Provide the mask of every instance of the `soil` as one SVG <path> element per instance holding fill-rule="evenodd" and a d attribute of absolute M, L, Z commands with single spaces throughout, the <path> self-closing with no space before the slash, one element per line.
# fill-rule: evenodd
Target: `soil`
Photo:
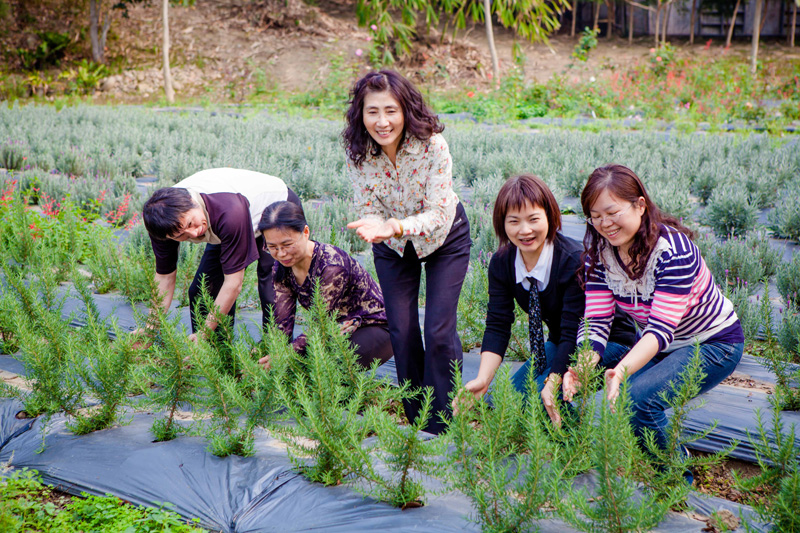
<path fill-rule="evenodd" d="M 194 7 L 172 7 L 170 13 L 171 63 L 179 97 L 202 97 L 217 101 L 239 101 L 255 91 L 303 91 L 317 89 L 329 77 L 352 65 L 355 74 L 369 70 L 370 29 L 356 26 L 355 0 L 319 0 L 307 3 L 302 0 L 197 0 Z M 115 10 L 107 45 L 108 63 L 120 67 L 122 74 L 103 86 L 95 101 L 144 101 L 161 96 L 161 20 L 160 1 L 132 4 L 125 19 Z M 452 38 L 452 32 L 441 25 L 416 41 L 410 57 L 393 65 L 396 69 L 437 91 L 464 87 L 484 91 L 492 87 L 490 60 L 483 25 L 470 25 Z M 576 62 L 571 55 L 579 38 L 563 33 L 553 36 L 549 45 L 519 42 L 525 58 L 523 66 L 525 81 L 544 82 L 556 75 L 585 80 L 646 60 L 653 45 L 651 37 L 636 38 L 631 45 L 624 38 L 602 38 L 585 63 Z M 22 0 L 10 0 L 11 14 L 0 20 L 0 42 L 6 51 L 37 46 L 36 30 L 68 31 L 73 35 L 72 60 L 90 56 L 87 36 L 88 16 L 77 1 L 42 0 L 33 5 Z M 683 39 L 671 39 L 678 56 L 694 55 L 749 54 L 749 42 L 738 42 L 726 51 L 717 42 L 707 46 L 701 39 L 691 48 Z M 512 49 L 515 41 L 512 33 L 495 24 L 495 36 L 502 76 L 513 66 Z M 800 54 L 780 43 L 762 43 L 761 57 L 798 58 Z M 12 53 L 5 54 L 11 68 L 19 67 L 17 57 Z"/>

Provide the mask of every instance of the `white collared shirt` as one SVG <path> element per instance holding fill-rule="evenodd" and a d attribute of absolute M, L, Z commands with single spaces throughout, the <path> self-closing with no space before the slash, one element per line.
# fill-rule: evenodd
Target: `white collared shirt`
<path fill-rule="evenodd" d="M 551 273 L 552 267 L 554 244 L 546 241 L 543 245 L 537 264 L 529 271 L 524 263 L 520 250 L 517 247 L 515 262 L 515 267 L 516 283 L 522 283 L 523 288 L 530 291 L 530 283 L 528 279 L 531 276 L 537 280 L 537 286 L 539 291 L 543 291 L 548 285 Z"/>

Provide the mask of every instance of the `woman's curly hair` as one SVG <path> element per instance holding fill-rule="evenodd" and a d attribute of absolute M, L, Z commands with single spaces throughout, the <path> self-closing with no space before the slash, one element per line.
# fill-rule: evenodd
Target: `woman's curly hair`
<path fill-rule="evenodd" d="M 432 112 L 425 102 L 420 92 L 406 78 L 391 70 L 372 71 L 356 82 L 350 93 L 350 106 L 345 115 L 347 125 L 342 134 L 343 142 L 347 155 L 357 166 L 361 166 L 368 153 L 375 156 L 380 153 L 381 147 L 369 134 L 364 126 L 363 115 L 363 106 L 366 95 L 372 92 L 389 91 L 400 105 L 404 120 L 404 128 L 400 143 L 409 135 L 422 140 L 428 140 L 434 133 L 441 133 L 444 129 L 436 114 Z"/>

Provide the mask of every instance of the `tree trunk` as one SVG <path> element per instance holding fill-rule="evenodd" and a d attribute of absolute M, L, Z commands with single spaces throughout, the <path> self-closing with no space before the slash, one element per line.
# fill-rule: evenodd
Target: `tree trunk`
<path fill-rule="evenodd" d="M 798 6 L 797 4 L 797 0 L 793 0 L 793 8 L 789 38 L 789 44 L 792 49 L 795 45 L 795 41 L 796 23 Z"/>
<path fill-rule="evenodd" d="M 663 22 L 662 37 L 662 46 L 666 45 L 667 31 L 668 27 L 668 23 L 671 13 L 672 5 L 672 1 L 666 5 L 666 10 L 664 16 Z"/>
<path fill-rule="evenodd" d="M 738 11 L 740 4 L 740 0 L 737 0 L 733 12 L 726 41 L 726 48 L 730 47 L 736 20 L 737 20 Z"/>
<path fill-rule="evenodd" d="M 487 38 L 492 62 L 493 80 L 495 84 L 499 84 L 500 79 L 499 72 L 499 63 L 493 35 L 492 23 L 491 4 L 491 0 L 483 0 L 486 30 Z"/>
<path fill-rule="evenodd" d="M 578 0 L 573 0 L 572 7 L 572 17 L 570 37 L 574 37 L 576 32 L 576 26 L 577 12 Z"/>
<path fill-rule="evenodd" d="M 597 1 L 593 4 L 597 7 L 594 13 L 593 28 L 594 31 L 597 32 L 599 31 L 598 25 L 600 10 L 601 5 L 599 1 Z"/>
<path fill-rule="evenodd" d="M 690 36 L 689 45 L 693 45 L 694 41 L 696 21 L 697 3 L 698 0 L 691 0 L 692 4 L 690 22 Z"/>
<path fill-rule="evenodd" d="M 633 4 L 629 4 L 629 13 L 628 36 L 628 41 L 629 45 L 632 45 L 633 38 L 634 24 L 634 8 Z"/>
<path fill-rule="evenodd" d="M 168 15 L 169 0 L 162 0 L 163 28 L 163 64 L 164 86 L 166 98 L 168 103 L 174 103 L 174 91 L 172 85 L 172 81 L 169 62 L 169 49 L 170 45 Z"/>
<path fill-rule="evenodd" d="M 757 73 L 757 60 L 760 37 L 760 33 L 762 14 L 763 0 L 756 0 L 755 9 L 753 29 L 751 59 L 751 74 L 754 78 Z"/>
<path fill-rule="evenodd" d="M 657 48 L 660 42 L 659 35 L 661 23 L 660 24 L 661 18 L 660 19 L 662 7 L 659 0 L 656 10 L 655 31 L 655 47 Z"/>
<path fill-rule="evenodd" d="M 766 15 L 767 11 L 767 7 L 769 3 L 769 0 L 763 0 L 762 13 L 760 26 L 759 30 L 759 34 L 764 31 L 763 30 L 765 23 L 767 19 Z"/>
<path fill-rule="evenodd" d="M 93 61 L 97 63 L 104 63 L 105 60 L 103 47 L 100 46 L 98 33 L 99 19 L 99 11 L 98 0 L 90 0 L 89 6 L 90 8 L 90 36 Z"/>
<path fill-rule="evenodd" d="M 615 8 L 616 0 L 606 0 L 607 12 L 607 38 L 611 39 L 613 35 L 613 31 L 616 17 L 616 13 Z"/>

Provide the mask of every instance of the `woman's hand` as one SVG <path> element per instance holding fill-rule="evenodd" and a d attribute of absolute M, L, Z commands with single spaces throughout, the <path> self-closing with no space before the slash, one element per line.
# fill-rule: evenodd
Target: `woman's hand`
<path fill-rule="evenodd" d="M 569 367 L 563 378 L 562 390 L 565 401 L 571 402 L 574 396 L 582 385 L 578 377 L 583 369 L 583 365 L 588 365 L 595 366 L 600 360 L 600 355 L 593 351 L 586 355 L 580 355 L 576 367 Z"/>
<path fill-rule="evenodd" d="M 561 377 L 557 374 L 550 374 L 541 392 L 541 397 L 546 410 L 551 420 L 556 427 L 561 427 L 561 418 L 557 408 L 555 405 L 555 391 L 557 391 L 561 381 Z"/>
<path fill-rule="evenodd" d="M 270 369 L 270 355 L 266 355 L 258 359 L 258 364 L 260 364 L 265 371 Z"/>
<path fill-rule="evenodd" d="M 458 414 L 460 406 L 466 409 L 470 409 L 474 405 L 476 400 L 480 399 L 488 390 L 489 384 L 491 380 L 487 380 L 479 376 L 467 383 L 462 390 L 453 400 L 451 404 L 455 414 Z M 472 393 L 471 397 L 468 393 Z"/>
<path fill-rule="evenodd" d="M 615 368 L 606 370 L 605 376 L 607 395 L 607 399 L 612 406 L 619 394 L 620 385 L 624 374 L 624 369 Z"/>
<path fill-rule="evenodd" d="M 340 332 L 344 335 L 348 335 L 352 333 L 357 330 L 357 325 L 355 324 L 355 320 L 348 320 L 340 324 Z"/>
<path fill-rule="evenodd" d="M 401 232 L 400 222 L 393 218 L 388 220 L 383 222 L 373 219 L 362 219 L 352 222 L 346 226 L 350 229 L 355 229 L 359 237 L 366 242 L 371 243 L 380 243 L 397 235 Z"/>

